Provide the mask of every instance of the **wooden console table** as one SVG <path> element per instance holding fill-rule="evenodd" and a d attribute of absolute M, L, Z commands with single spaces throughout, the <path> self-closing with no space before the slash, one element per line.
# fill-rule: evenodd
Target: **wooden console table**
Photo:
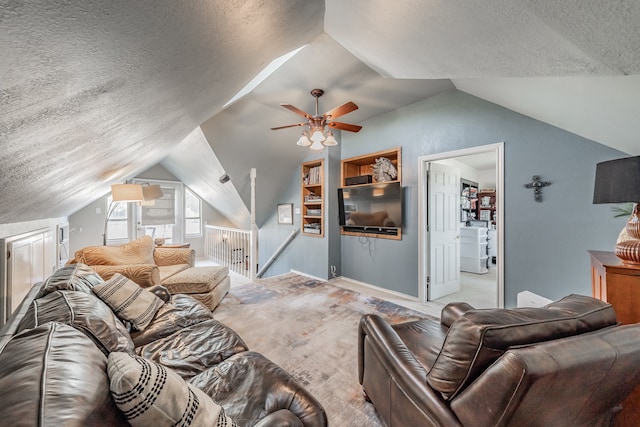
<path fill-rule="evenodd" d="M 588 251 L 591 257 L 592 287 L 592 295 L 597 298 L 610 303 L 613 307 L 616 313 L 618 321 L 624 324 L 640 323 L 640 265 L 626 264 L 612 252 L 594 251 Z M 640 386 L 629 395 L 623 404 L 623 410 L 616 417 L 614 425 L 618 427 L 623 426 L 640 426 Z"/>

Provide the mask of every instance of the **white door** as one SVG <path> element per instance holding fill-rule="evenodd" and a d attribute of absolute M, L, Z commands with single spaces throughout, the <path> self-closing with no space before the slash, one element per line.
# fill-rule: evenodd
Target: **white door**
<path fill-rule="evenodd" d="M 428 196 L 427 216 L 428 266 L 428 300 L 433 300 L 452 293 L 460 291 L 460 224 L 459 220 L 460 210 L 460 169 L 455 167 L 431 162 L 429 166 L 429 171 L 427 180 Z"/>

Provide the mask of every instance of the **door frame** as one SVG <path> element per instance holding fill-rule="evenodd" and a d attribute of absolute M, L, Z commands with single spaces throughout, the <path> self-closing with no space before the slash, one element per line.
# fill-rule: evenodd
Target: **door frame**
<path fill-rule="evenodd" d="M 418 299 L 423 303 L 427 302 L 427 276 L 428 272 L 427 265 L 427 257 L 429 253 L 426 225 L 427 205 L 428 198 L 427 191 L 427 171 L 428 163 L 435 161 L 490 152 L 494 152 L 496 156 L 496 210 L 499 220 L 496 227 L 497 241 L 497 298 L 496 307 L 504 308 L 504 267 L 505 263 L 504 250 L 504 224 L 505 220 L 504 211 L 504 142 L 496 143 L 446 152 L 422 156 L 418 158 L 419 179 L 418 184 L 418 207 L 419 233 L 418 264 L 419 268 Z"/>

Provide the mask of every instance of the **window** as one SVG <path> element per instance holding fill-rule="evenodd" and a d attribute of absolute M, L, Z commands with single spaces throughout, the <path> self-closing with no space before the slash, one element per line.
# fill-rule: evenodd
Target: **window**
<path fill-rule="evenodd" d="M 152 184 L 157 184 L 161 186 L 163 196 L 149 204 L 144 204 L 133 210 L 133 221 L 136 225 L 137 231 L 137 238 L 147 234 L 157 240 L 157 244 L 163 244 L 178 243 L 182 242 L 185 236 L 184 229 L 183 209 L 184 197 L 184 189 L 182 183 L 174 181 L 157 180 L 149 179 L 135 179 L 132 181 L 143 185 Z"/>
<path fill-rule="evenodd" d="M 198 236 L 202 235 L 202 203 L 199 197 L 189 189 L 185 187 L 185 207 L 184 211 L 185 225 L 185 236 Z"/>
<path fill-rule="evenodd" d="M 109 240 L 129 240 L 128 210 L 128 203 L 124 202 L 117 202 L 113 205 L 112 196 L 108 195 L 106 200 L 107 208 L 107 215 L 109 215 L 109 209 L 112 209 L 112 211 L 107 224 L 107 236 Z"/>

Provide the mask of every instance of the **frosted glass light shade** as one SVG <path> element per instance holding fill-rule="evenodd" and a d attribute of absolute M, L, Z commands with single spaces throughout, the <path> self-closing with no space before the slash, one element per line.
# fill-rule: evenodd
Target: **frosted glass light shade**
<path fill-rule="evenodd" d="M 322 150 L 324 147 L 321 142 L 316 140 L 313 143 L 309 148 L 313 150 Z"/>
<path fill-rule="evenodd" d="M 336 146 L 338 143 L 333 134 L 331 131 L 329 131 L 327 136 L 323 143 L 326 146 Z"/>
<path fill-rule="evenodd" d="M 322 132 L 322 131 L 316 129 L 313 133 L 310 139 L 315 143 L 317 142 L 318 143 L 322 142 L 325 138 Z"/>
<path fill-rule="evenodd" d="M 311 145 L 311 142 L 305 133 L 303 133 L 298 140 L 296 145 L 305 147 Z"/>
<path fill-rule="evenodd" d="M 112 200 L 115 202 L 136 202 L 145 200 L 144 197 L 142 185 L 138 184 L 111 184 Z"/>

